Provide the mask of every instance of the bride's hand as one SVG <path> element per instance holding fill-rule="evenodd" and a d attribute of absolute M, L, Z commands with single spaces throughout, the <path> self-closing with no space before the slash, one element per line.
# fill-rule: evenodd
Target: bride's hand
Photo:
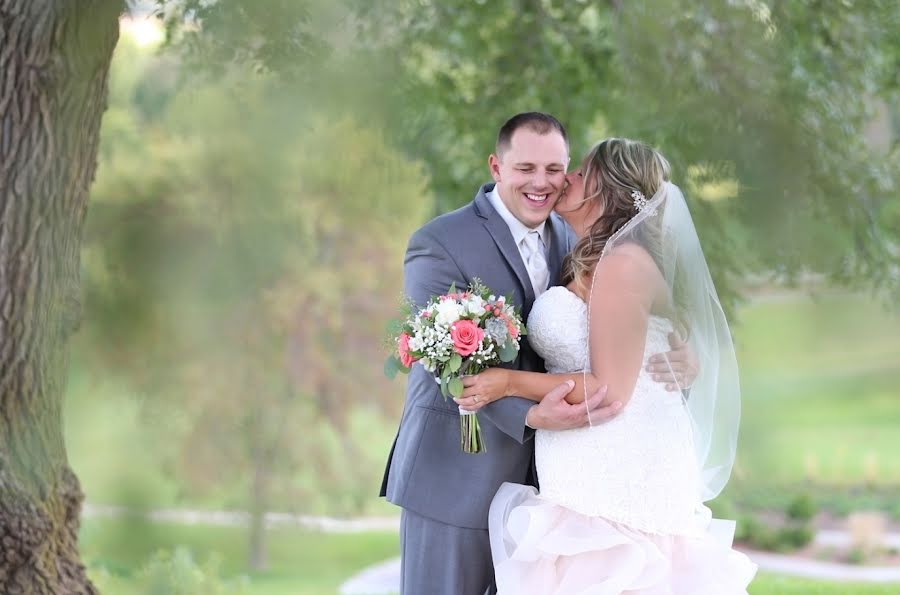
<path fill-rule="evenodd" d="M 465 411 L 477 411 L 488 404 L 507 395 L 509 383 L 509 376 L 508 371 L 502 368 L 491 368 L 476 375 L 462 377 L 464 389 L 462 397 L 456 399 L 457 404 Z"/>

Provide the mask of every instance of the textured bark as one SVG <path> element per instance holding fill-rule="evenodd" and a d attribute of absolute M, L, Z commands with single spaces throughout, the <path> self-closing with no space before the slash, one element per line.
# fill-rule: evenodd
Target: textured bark
<path fill-rule="evenodd" d="M 93 594 L 97 592 L 87 579 L 76 548 L 82 495 L 78 480 L 68 465 L 63 439 L 62 400 L 67 367 L 68 340 L 80 321 L 80 245 L 89 187 L 95 172 L 100 123 L 106 100 L 108 68 L 117 38 L 121 0 L 0 0 L 0 594 Z"/>

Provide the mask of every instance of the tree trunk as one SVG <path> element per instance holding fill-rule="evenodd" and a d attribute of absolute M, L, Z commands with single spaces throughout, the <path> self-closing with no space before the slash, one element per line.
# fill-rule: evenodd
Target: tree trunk
<path fill-rule="evenodd" d="M 266 458 L 257 456 L 254 461 L 252 493 L 250 516 L 250 525 L 248 567 L 254 571 L 266 570 L 268 565 L 267 554 L 265 516 L 268 510 L 270 480 L 268 467 L 271 462 Z"/>
<path fill-rule="evenodd" d="M 90 183 L 94 177 L 101 116 L 105 108 L 108 69 L 117 39 L 121 0 L 0 0 L 0 594 L 96 594 L 79 559 L 77 540 L 82 493 L 76 476 L 69 467 L 63 441 L 62 400 L 67 371 L 68 341 L 80 320 L 80 242 Z"/>

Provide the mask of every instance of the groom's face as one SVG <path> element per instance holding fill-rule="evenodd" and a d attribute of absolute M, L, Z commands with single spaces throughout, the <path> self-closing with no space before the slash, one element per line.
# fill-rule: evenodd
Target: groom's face
<path fill-rule="evenodd" d="M 513 133 L 509 146 L 497 154 L 491 154 L 489 161 L 492 176 L 497 184 L 497 189 L 504 204 L 517 219 L 530 228 L 535 228 L 548 218 L 566 183 L 566 169 L 569 160 L 566 142 L 560 134 L 554 131 L 546 134 L 540 134 L 526 127 L 521 127 Z"/>

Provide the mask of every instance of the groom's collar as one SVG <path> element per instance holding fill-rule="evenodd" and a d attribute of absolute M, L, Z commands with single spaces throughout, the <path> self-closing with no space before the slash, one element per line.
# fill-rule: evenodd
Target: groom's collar
<path fill-rule="evenodd" d="M 514 216 L 503 202 L 495 183 L 482 185 L 475 199 L 475 206 L 477 214 L 483 218 L 489 218 L 492 210 L 504 220 L 512 235 L 515 243 L 518 246 L 524 237 L 532 230 Z M 546 245 L 548 241 L 546 226 L 546 222 L 542 222 L 538 227 L 534 228 L 539 234 Z"/>
<path fill-rule="evenodd" d="M 493 207 L 506 223 L 510 229 L 517 247 L 532 229 L 527 226 L 514 216 L 509 210 L 503 201 L 499 193 L 499 189 L 495 186 L 487 195 L 488 199 Z M 545 230 L 545 222 L 541 222 L 541 224 L 532 230 L 537 231 L 546 246 L 547 238 Z"/>

